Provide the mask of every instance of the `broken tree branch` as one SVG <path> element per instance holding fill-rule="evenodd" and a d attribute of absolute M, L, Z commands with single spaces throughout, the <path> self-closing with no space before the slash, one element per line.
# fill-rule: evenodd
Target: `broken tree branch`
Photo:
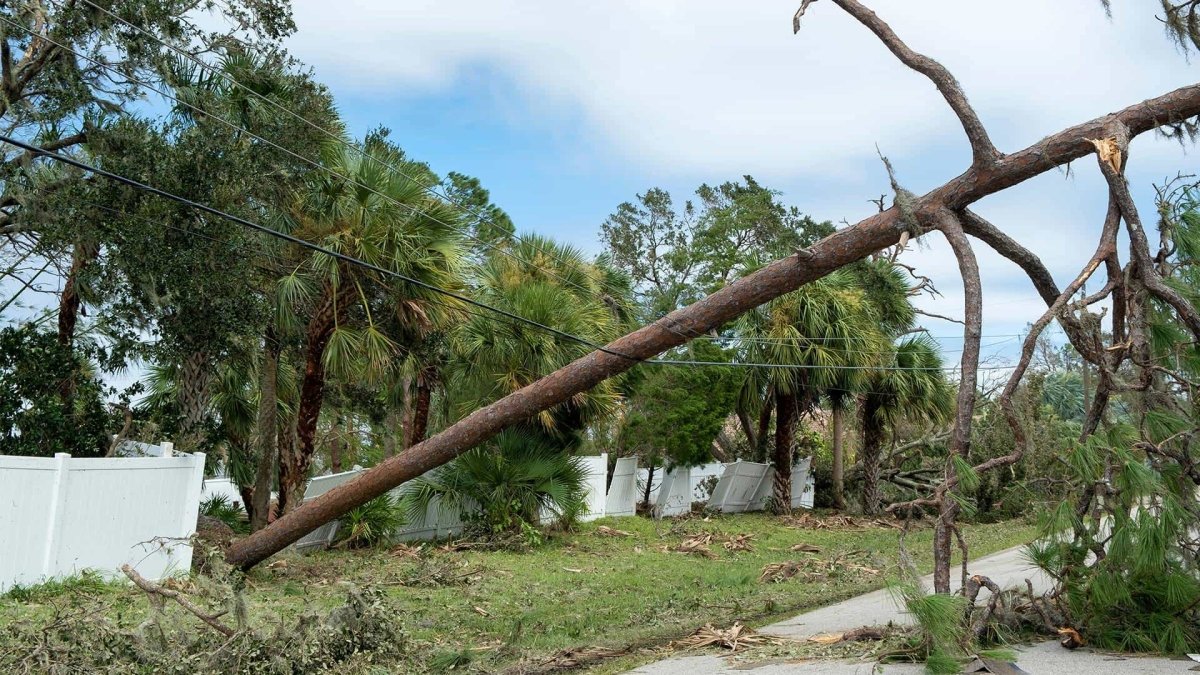
<path fill-rule="evenodd" d="M 969 102 L 960 85 L 951 73 L 937 61 L 914 51 L 876 14 L 856 0 L 832 0 L 840 7 L 874 33 L 895 56 L 905 65 L 928 78 L 937 88 L 962 125 L 972 148 L 973 166 L 982 167 L 994 163 L 1001 155 L 994 146 L 983 124 Z"/>
<path fill-rule="evenodd" d="M 510 425 L 521 422 L 649 358 L 687 341 L 689 335 L 702 335 L 750 309 L 896 243 L 907 230 L 896 206 L 833 234 L 807 249 L 812 255 L 804 261 L 794 255 L 771 264 L 706 297 L 573 362 L 514 393 L 476 411 L 437 434 L 300 507 L 230 547 L 226 559 L 238 568 L 249 569 L 319 526 L 482 443 Z M 1098 137 L 1117 120 L 1134 135 L 1200 115 L 1200 85 L 1190 85 L 1051 135 L 1033 146 L 983 165 L 973 164 L 966 172 L 915 200 L 916 211 L 947 209 L 955 213 L 982 199 L 1094 151 L 1086 139 Z"/>
<path fill-rule="evenodd" d="M 213 614 L 204 611 L 192 603 L 180 592 L 164 588 L 144 578 L 128 564 L 124 564 L 121 568 L 122 572 L 136 585 L 146 593 L 173 600 L 186 610 L 228 638 L 234 637 L 236 631 L 220 622 L 219 618 L 224 612 Z"/>

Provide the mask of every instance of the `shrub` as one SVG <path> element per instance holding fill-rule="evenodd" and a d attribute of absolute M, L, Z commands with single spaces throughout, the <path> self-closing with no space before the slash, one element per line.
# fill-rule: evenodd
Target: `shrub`
<path fill-rule="evenodd" d="M 432 475 L 415 480 L 405 495 L 409 515 L 421 520 L 435 499 L 444 506 L 457 510 L 473 533 L 488 537 L 497 537 L 518 535 L 528 543 L 536 543 L 541 539 L 538 530 L 543 510 L 555 514 L 564 527 L 570 527 L 581 513 L 586 489 L 586 472 L 580 459 L 569 455 L 540 437 L 509 429 L 488 444 L 464 454 Z"/>
<path fill-rule="evenodd" d="M 339 545 L 351 548 L 365 548 L 390 544 L 397 530 L 408 522 L 399 500 L 393 499 L 391 495 L 384 494 L 348 512 L 342 517 L 338 535 Z"/>
<path fill-rule="evenodd" d="M 249 533 L 250 527 L 246 513 L 242 506 L 238 503 L 230 501 L 226 495 L 214 494 L 201 502 L 200 514 L 214 518 L 224 523 L 232 529 L 235 534 L 244 535 Z"/>

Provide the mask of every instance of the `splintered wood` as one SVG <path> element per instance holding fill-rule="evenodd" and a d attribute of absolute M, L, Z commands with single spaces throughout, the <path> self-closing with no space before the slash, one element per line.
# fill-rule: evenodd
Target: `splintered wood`
<path fill-rule="evenodd" d="M 715 646 L 735 652 L 746 647 L 761 645 L 782 644 L 783 639 L 759 634 L 740 623 L 735 623 L 728 628 L 719 629 L 707 624 L 688 637 L 681 640 L 670 643 L 669 648 L 682 649 L 699 648 Z"/>

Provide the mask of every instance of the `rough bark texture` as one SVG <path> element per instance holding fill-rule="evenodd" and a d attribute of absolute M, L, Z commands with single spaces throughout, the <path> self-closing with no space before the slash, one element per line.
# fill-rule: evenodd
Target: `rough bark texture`
<path fill-rule="evenodd" d="M 204 443 L 205 437 L 203 426 L 209 407 L 211 396 L 210 388 L 212 375 L 211 360 L 206 352 L 198 351 L 191 353 L 182 365 L 179 381 L 178 400 L 181 416 L 179 437 L 176 441 L 176 446 L 182 451 L 193 452 Z"/>
<path fill-rule="evenodd" d="M 835 406 L 832 411 L 832 461 L 833 501 L 836 509 L 845 509 L 844 486 L 844 457 L 843 434 L 843 423 L 844 411 L 842 406 Z"/>
<path fill-rule="evenodd" d="M 860 458 L 863 482 L 862 493 L 862 508 L 866 514 L 878 514 L 882 500 L 880 485 L 880 467 L 884 437 L 884 429 L 878 420 L 878 407 L 871 398 L 866 398 L 862 408 L 862 429 L 863 437 Z"/>
<path fill-rule="evenodd" d="M 330 292 L 311 319 L 307 328 L 305 350 L 305 368 L 300 393 L 296 424 L 296 443 L 281 449 L 279 483 L 279 507 L 281 513 L 286 514 L 298 507 L 302 501 L 311 460 L 316 450 L 315 435 L 324 398 L 325 372 L 323 356 L 335 326 L 335 303 Z"/>
<path fill-rule="evenodd" d="M 322 524 L 418 475 L 450 460 L 515 423 L 520 422 L 650 358 L 685 342 L 687 335 L 702 335 L 752 308 L 899 241 L 908 229 L 896 206 L 835 233 L 799 254 L 775 262 L 725 287 L 710 296 L 623 337 L 492 404 L 478 410 L 438 434 L 279 519 L 269 527 L 234 544 L 227 559 L 237 567 L 250 568 Z M 1169 123 L 1182 121 L 1200 114 L 1200 85 L 1191 85 L 1055 134 L 1024 150 L 969 168 L 966 172 L 914 201 L 917 209 L 939 207 L 958 212 L 979 200 L 1094 151 L 1087 139 L 1100 137 L 1105 126 L 1119 120 L 1135 135 Z"/>
<path fill-rule="evenodd" d="M 409 419 L 405 427 L 404 447 L 406 449 L 424 440 L 426 436 L 432 396 L 431 382 L 434 375 L 424 370 L 415 378 L 415 394 Z"/>
<path fill-rule="evenodd" d="M 277 380 L 280 346 L 273 329 L 269 327 L 264 336 L 263 358 L 260 367 L 260 393 L 256 423 L 257 460 L 252 498 L 248 508 L 252 532 L 264 528 L 269 521 L 270 495 L 273 470 L 278 460 L 278 429 Z"/>
<path fill-rule="evenodd" d="M 968 458 L 970 454 L 971 430 L 976 397 L 982 318 L 982 290 L 978 265 L 974 252 L 962 228 L 960 218 L 943 209 L 934 216 L 955 254 L 964 286 L 964 345 L 960 365 L 960 380 L 956 403 L 956 412 L 951 434 L 945 484 L 950 486 L 952 476 L 956 476 L 953 460 L 957 458 Z M 950 588 L 951 538 L 955 529 L 955 519 L 961 507 L 944 491 L 940 494 L 939 517 L 935 523 L 934 540 L 934 588 L 936 593 L 949 594 Z"/>
<path fill-rule="evenodd" d="M 774 511 L 778 513 L 785 513 L 791 511 L 791 488 L 792 450 L 798 415 L 798 397 L 791 393 L 779 392 L 776 397 L 776 430 L 774 450 L 771 463 L 774 470 L 774 483 L 773 487 Z"/>

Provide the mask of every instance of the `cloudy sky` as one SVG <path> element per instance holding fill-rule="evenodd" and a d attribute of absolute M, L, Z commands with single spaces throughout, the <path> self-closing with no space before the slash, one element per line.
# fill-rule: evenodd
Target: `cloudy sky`
<path fill-rule="evenodd" d="M 821 219 L 856 221 L 872 212 L 868 199 L 887 191 L 887 178 L 876 155 L 876 145 L 891 158 L 905 187 L 920 193 L 963 171 L 970 156 L 960 128 L 930 83 L 901 66 L 874 37 L 830 2 L 814 3 L 798 36 L 790 30 L 796 0 L 733 3 L 711 0 L 634 0 L 597 2 L 461 0 L 347 0 L 337 3 L 297 0 L 295 10 L 299 32 L 288 46 L 333 89 L 356 134 L 382 124 L 412 153 L 442 171 L 455 170 L 478 176 L 523 230 L 547 233 L 597 253 L 599 225 L 616 205 L 653 186 L 667 188 L 681 201 L 702 182 L 719 182 L 749 174 L 784 193 L 784 200 Z M 1154 16 L 1155 0 L 1119 2 L 1110 21 L 1096 0 L 1011 0 L 1000 2 L 949 0 L 872 0 L 868 3 L 914 48 L 940 60 L 957 75 L 1001 150 L 1011 152 L 1070 125 L 1195 81 L 1194 67 L 1168 41 Z M 977 209 L 1040 253 L 1062 284 L 1090 254 L 1105 208 L 1102 180 L 1090 159 L 985 200 Z M 980 249 L 986 293 L 985 342 L 1003 356 L 1016 350 L 1015 335 L 1045 308 L 1015 266 Z M 1193 171 L 1194 158 L 1173 142 L 1143 137 L 1133 147 L 1130 176 L 1144 212 L 1152 213 L 1152 185 L 1179 171 Z M 961 316 L 962 295 L 949 249 L 937 235 L 905 258 L 935 278 L 945 297 L 922 302 L 932 311 Z M 937 336 L 958 333 L 955 325 L 928 319 L 925 323 Z"/>

